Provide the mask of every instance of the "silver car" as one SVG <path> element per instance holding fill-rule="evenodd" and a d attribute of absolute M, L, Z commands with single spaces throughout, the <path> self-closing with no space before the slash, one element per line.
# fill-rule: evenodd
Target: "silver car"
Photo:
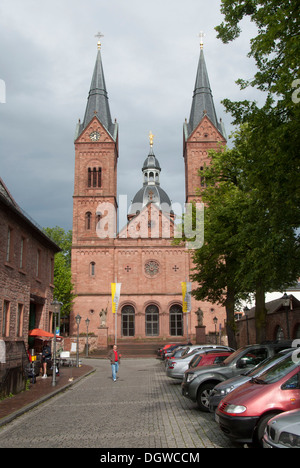
<path fill-rule="evenodd" d="M 296 410 L 285 412 L 278 415 L 269 420 L 264 434 L 263 441 L 263 448 L 300 448 L 300 409 L 296 409 Z"/>
<path fill-rule="evenodd" d="M 168 359 L 168 365 L 166 369 L 166 374 L 167 376 L 175 379 L 182 380 L 184 376 L 185 371 L 188 370 L 190 361 L 195 355 L 208 350 L 213 349 L 224 350 L 226 351 L 230 349 L 226 346 L 216 345 L 194 345 L 188 347 L 185 351 L 181 357 L 173 359 Z"/>

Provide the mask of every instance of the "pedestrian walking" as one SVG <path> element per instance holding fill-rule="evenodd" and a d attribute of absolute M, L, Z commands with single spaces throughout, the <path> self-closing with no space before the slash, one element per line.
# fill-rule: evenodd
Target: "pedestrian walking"
<path fill-rule="evenodd" d="M 47 378 L 47 365 L 50 360 L 51 362 L 51 349 L 48 343 L 49 342 L 45 342 L 42 351 L 42 364 L 43 374 L 42 378 Z"/>
<path fill-rule="evenodd" d="M 107 356 L 110 360 L 112 371 L 112 378 L 115 383 L 117 377 L 117 373 L 119 369 L 120 362 L 121 356 L 118 351 L 117 349 L 117 345 L 113 345 L 113 348 L 109 351 L 108 356 Z"/>

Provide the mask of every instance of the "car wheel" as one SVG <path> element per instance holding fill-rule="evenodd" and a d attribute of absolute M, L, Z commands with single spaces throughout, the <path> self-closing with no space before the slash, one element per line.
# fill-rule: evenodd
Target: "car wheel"
<path fill-rule="evenodd" d="M 254 441 L 256 445 L 262 446 L 262 440 L 264 435 L 265 429 L 269 420 L 274 417 L 279 413 L 276 412 L 271 413 L 267 414 L 260 419 L 257 426 L 256 432 L 256 436 Z"/>
<path fill-rule="evenodd" d="M 216 384 L 212 383 L 206 383 L 199 388 L 197 395 L 197 403 L 200 410 L 205 412 L 209 412 L 209 399 L 214 388 Z"/>

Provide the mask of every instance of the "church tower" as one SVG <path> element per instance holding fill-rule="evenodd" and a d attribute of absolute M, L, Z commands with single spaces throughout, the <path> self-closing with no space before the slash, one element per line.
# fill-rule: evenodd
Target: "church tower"
<path fill-rule="evenodd" d="M 184 123 L 184 146 L 183 155 L 185 163 L 185 183 L 186 203 L 194 201 L 200 201 L 199 189 L 205 185 L 205 179 L 200 175 L 205 166 L 209 164 L 210 159 L 208 154 L 210 150 L 217 150 L 222 145 L 226 145 L 226 134 L 222 121 L 218 122 L 211 88 L 204 55 L 203 44 L 203 35 L 201 33 L 200 54 L 191 109 L 189 121 Z"/>
<path fill-rule="evenodd" d="M 73 205 L 73 244 L 87 243 L 96 237 L 96 227 L 103 213 L 99 210 L 99 206 L 111 205 L 116 213 L 117 209 L 117 173 L 118 151 L 118 124 L 112 122 L 101 57 L 101 43 L 98 41 L 98 50 L 85 113 L 83 121 L 77 124 L 75 135 L 75 171 Z"/>

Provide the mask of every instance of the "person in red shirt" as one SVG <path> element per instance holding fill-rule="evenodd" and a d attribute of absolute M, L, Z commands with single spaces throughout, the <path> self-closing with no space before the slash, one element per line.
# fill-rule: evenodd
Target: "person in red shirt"
<path fill-rule="evenodd" d="M 120 362 L 121 356 L 118 351 L 117 349 L 117 345 L 114 345 L 113 347 L 108 354 L 108 359 L 110 359 L 111 366 L 112 370 L 112 378 L 115 383 L 117 376 L 116 375 L 119 369 Z"/>

